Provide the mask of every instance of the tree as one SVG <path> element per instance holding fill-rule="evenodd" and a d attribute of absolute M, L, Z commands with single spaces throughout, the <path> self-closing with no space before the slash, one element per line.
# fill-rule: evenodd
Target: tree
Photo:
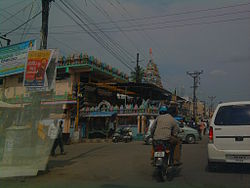
<path fill-rule="evenodd" d="M 142 82 L 144 75 L 144 71 L 142 67 L 138 66 L 139 67 L 135 67 L 134 71 L 131 72 L 131 76 L 130 77 L 132 82 L 141 83 L 142 83 Z"/>

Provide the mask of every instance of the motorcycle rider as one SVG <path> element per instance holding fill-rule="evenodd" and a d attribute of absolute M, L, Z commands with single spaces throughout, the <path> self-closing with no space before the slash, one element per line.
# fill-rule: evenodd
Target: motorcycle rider
<path fill-rule="evenodd" d="M 154 142 L 158 140 L 166 141 L 166 143 L 169 142 L 170 144 L 170 162 L 173 164 L 174 161 L 176 161 L 176 165 L 180 165 L 181 164 L 180 159 L 180 151 L 179 149 L 175 151 L 175 148 L 177 144 L 180 144 L 180 140 L 178 138 L 179 129 L 178 125 L 176 121 L 168 111 L 167 107 L 165 106 L 161 106 L 159 112 L 160 115 L 157 117 L 152 126 L 151 131 L 152 136 L 153 140 L 153 146 L 152 157 L 153 159 L 154 149 Z M 175 160 L 174 158 L 175 156 Z"/>

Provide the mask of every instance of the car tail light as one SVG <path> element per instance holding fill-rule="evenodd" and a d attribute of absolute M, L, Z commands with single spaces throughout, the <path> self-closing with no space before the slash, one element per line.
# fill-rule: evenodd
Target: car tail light
<path fill-rule="evenodd" d="M 155 149 L 155 151 L 160 152 L 158 151 L 163 151 L 164 149 L 163 145 L 157 145 Z"/>
<path fill-rule="evenodd" d="M 214 135 L 213 131 L 213 127 L 210 127 L 209 132 L 209 143 L 213 143 L 213 139 Z"/>

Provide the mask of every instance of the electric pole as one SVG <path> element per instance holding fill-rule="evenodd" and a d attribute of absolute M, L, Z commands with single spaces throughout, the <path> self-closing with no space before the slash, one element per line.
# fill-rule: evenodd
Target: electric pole
<path fill-rule="evenodd" d="M 48 32 L 48 28 L 49 12 L 49 7 L 51 0 L 42 0 L 42 24 L 41 31 L 40 35 L 41 33 L 40 44 L 40 49 L 47 49 L 47 42 Z"/>
<path fill-rule="evenodd" d="M 194 121 L 196 121 L 197 111 L 197 94 L 196 96 L 197 88 L 198 88 L 200 83 L 199 84 L 200 76 L 203 72 L 203 70 L 201 71 L 187 72 L 187 74 L 193 78 L 193 86 L 190 88 L 193 88 L 193 117 Z"/>
<path fill-rule="evenodd" d="M 136 67 L 136 83 L 139 83 L 140 81 L 139 77 L 140 75 L 139 61 L 139 53 L 137 53 Z"/>
<path fill-rule="evenodd" d="M 138 83 L 136 84 L 141 83 L 141 77 L 140 79 L 141 75 L 141 69 L 139 64 L 140 60 L 139 61 L 140 57 L 140 55 L 138 52 L 136 55 L 136 60 L 135 75 L 135 82 Z"/>
<path fill-rule="evenodd" d="M 210 104 L 209 113 L 209 117 L 210 117 L 213 110 L 213 106 L 214 104 L 213 103 L 216 97 L 217 96 L 208 96 L 208 97 L 210 100 Z"/>

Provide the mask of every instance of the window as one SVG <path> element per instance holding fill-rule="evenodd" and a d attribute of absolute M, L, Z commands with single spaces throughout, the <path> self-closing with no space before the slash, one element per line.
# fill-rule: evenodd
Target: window
<path fill-rule="evenodd" d="M 0 86 L 4 85 L 3 84 L 3 79 L 0 79 Z"/>
<path fill-rule="evenodd" d="M 224 106 L 219 109 L 216 116 L 215 121 L 215 125 L 250 125 L 250 105 L 233 105 L 229 106 Z"/>

